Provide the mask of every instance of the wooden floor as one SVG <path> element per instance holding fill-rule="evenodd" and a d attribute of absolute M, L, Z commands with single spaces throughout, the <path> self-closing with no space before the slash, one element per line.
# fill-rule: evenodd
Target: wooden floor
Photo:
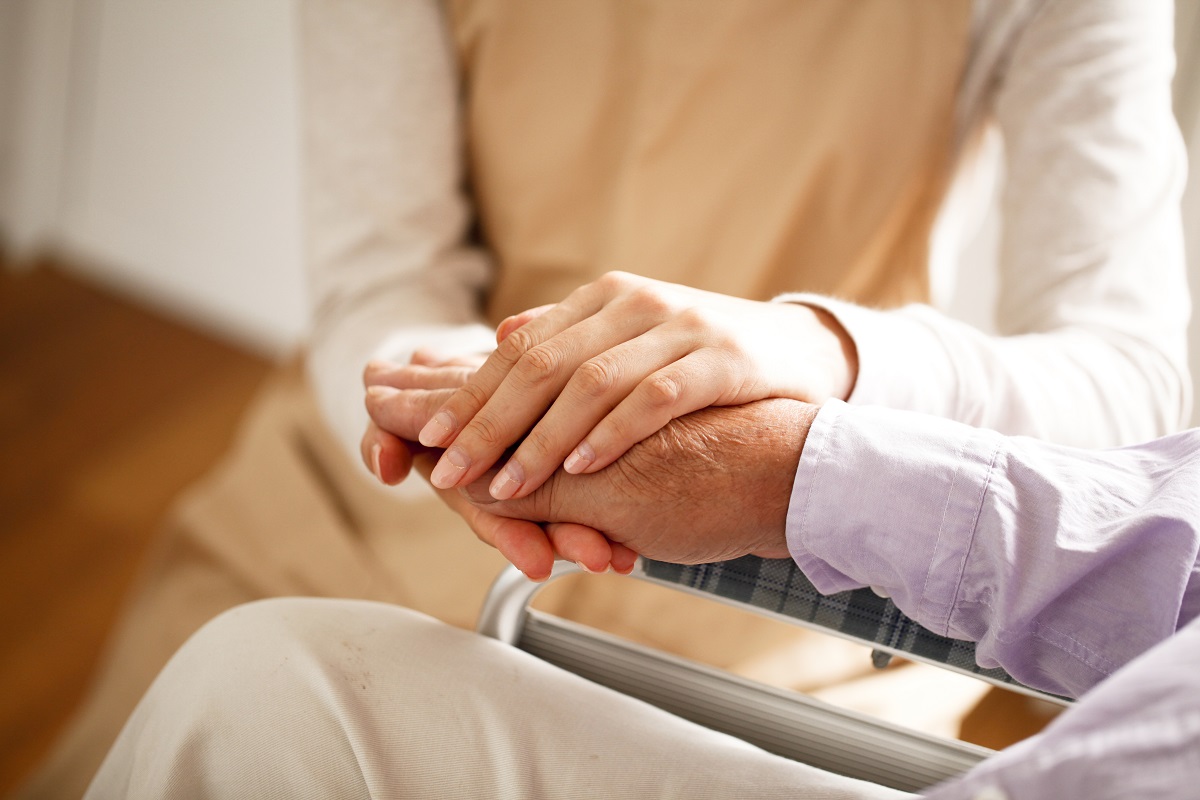
<path fill-rule="evenodd" d="M 265 361 L 161 318 L 46 265 L 27 273 L 12 273 L 0 265 L 0 688 L 0 797 L 36 763 L 80 698 L 121 599 L 168 503 L 180 490 L 203 473 L 226 448 L 241 411 L 271 366 Z"/>

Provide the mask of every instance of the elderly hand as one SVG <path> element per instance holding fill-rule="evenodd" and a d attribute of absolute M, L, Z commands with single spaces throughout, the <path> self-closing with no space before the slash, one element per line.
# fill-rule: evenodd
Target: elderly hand
<path fill-rule="evenodd" d="M 382 482 L 392 484 L 403 479 L 414 464 L 428 476 L 441 451 L 430 450 L 413 441 L 434 410 L 442 405 L 464 378 L 451 367 L 428 370 L 374 361 L 364 376 L 367 384 L 366 407 L 372 419 L 362 442 L 362 458 Z M 637 554 L 624 546 L 610 541 L 601 533 L 583 525 L 561 522 L 545 524 L 495 515 L 472 504 L 457 490 L 439 490 L 440 497 L 467 522 L 479 539 L 495 548 L 533 580 L 543 580 L 549 576 L 555 557 L 570 560 L 589 572 L 603 572 L 610 568 L 627 575 L 633 568 Z"/>
<path fill-rule="evenodd" d="M 373 409 L 372 395 L 390 397 L 398 390 L 423 390 L 456 389 L 462 386 L 485 361 L 487 355 L 477 354 L 448 359 L 436 358 L 418 351 L 408 365 L 381 360 L 370 361 L 364 371 L 363 380 L 366 391 L 368 414 Z M 384 484 L 394 485 L 407 478 L 412 466 L 412 443 L 416 441 L 415 430 L 409 438 L 413 441 L 407 443 L 393 431 L 382 428 L 371 419 L 360 441 L 360 454 L 366 467 Z M 425 425 L 427 417 L 420 422 Z"/>
<path fill-rule="evenodd" d="M 710 406 L 733 406 L 772 396 L 817 402 L 832 396 L 847 397 L 856 376 L 855 353 L 847 335 L 828 313 L 802 305 L 753 302 L 620 273 L 612 273 L 573 293 L 560 304 L 527 312 L 501 325 L 499 347 L 461 389 L 451 395 L 418 436 L 423 445 L 447 448 L 430 476 L 437 488 L 465 487 L 483 476 L 514 444 L 521 443 L 490 484 L 489 493 L 497 500 L 529 496 L 562 464 L 568 473 L 597 473 L 635 444 L 681 415 Z"/>
<path fill-rule="evenodd" d="M 598 473 L 578 475 L 557 471 L 543 486 L 525 498 L 496 501 L 482 481 L 459 490 L 478 509 L 495 517 L 581 524 L 644 556 L 676 563 L 703 563 L 754 554 L 766 557 L 788 557 L 784 527 L 793 481 L 807 432 L 818 409 L 814 406 L 791 400 L 771 399 L 736 407 L 708 408 L 674 420 Z M 527 574 L 548 572 L 553 561 L 543 554 L 542 561 L 517 564 Z"/>

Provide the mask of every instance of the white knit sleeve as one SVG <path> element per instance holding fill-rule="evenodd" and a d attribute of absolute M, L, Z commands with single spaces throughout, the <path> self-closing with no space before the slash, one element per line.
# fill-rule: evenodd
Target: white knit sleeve
<path fill-rule="evenodd" d="M 1006 163 L 996 337 L 921 305 L 883 312 L 809 296 L 781 297 L 827 307 L 851 333 L 860 354 L 860 374 L 850 402 L 919 410 L 1002 431 L 1093 447 L 1147 440 L 1179 428 L 1187 420 L 1191 401 L 1186 362 L 1186 330 L 1190 311 L 1179 208 L 1185 173 L 1182 143 L 1172 114 L 1170 88 L 1173 71 L 1172 4 L 1163 0 L 1049 0 L 1031 16 L 998 69 L 992 109 L 1004 141 Z"/>
<path fill-rule="evenodd" d="M 490 278 L 490 266 L 483 251 L 465 244 L 471 211 L 464 195 L 458 79 L 452 42 L 440 5 L 434 0 L 303 0 L 300 19 L 308 275 L 315 309 L 308 371 L 330 425 L 353 453 L 366 423 L 361 377 L 363 367 L 372 356 L 405 359 L 418 346 L 449 354 L 490 350 L 492 335 L 480 322 L 480 298 Z"/>

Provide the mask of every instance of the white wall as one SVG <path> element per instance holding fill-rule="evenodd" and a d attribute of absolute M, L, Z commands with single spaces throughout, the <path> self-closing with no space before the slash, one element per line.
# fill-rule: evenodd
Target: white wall
<path fill-rule="evenodd" d="M 24 117 L 65 128 L 66 140 L 38 149 L 39 136 L 28 134 L 18 162 L 34 177 L 16 188 L 22 212 L 5 226 L 17 250 L 28 252 L 48 242 L 92 277 L 269 355 L 283 355 L 300 340 L 307 326 L 307 304 L 301 267 L 296 69 L 291 0 L 213 0 L 165 3 L 160 0 L 22 0 L 28 9 L 66 8 L 55 27 L 46 23 L 36 38 L 70 41 L 69 53 L 58 61 L 43 54 L 41 75 L 22 75 L 30 97 L 53 95 L 64 88 L 49 74 L 57 70 L 69 97 L 69 119 L 51 109 L 34 109 Z"/>
<path fill-rule="evenodd" d="M 296 73 L 292 0 L 205 0 L 201 2 L 163 2 L 159 0 L 0 0 L 0 228 L 17 251 L 28 252 L 49 241 L 67 249 L 90 276 L 139 296 L 264 353 L 281 354 L 300 340 L 308 322 L 301 266 Z M 1200 298 L 1200 1 L 1178 0 L 1179 78 L 1177 104 L 1194 167 L 1185 204 L 1193 295 Z M 989 291 L 976 280 L 956 297 L 954 308 L 975 317 L 987 302 L 964 291 Z M 1193 374 L 1200 382 L 1200 312 L 1191 332 Z M 974 254 L 988 250 L 976 242 Z"/>
<path fill-rule="evenodd" d="M 22 5 L 15 2 L 0 2 L 0 220 L 8 219 L 11 214 L 13 169 L 15 161 L 14 142 L 14 121 L 16 113 L 16 92 L 17 82 L 19 30 L 22 24 Z"/>
<path fill-rule="evenodd" d="M 207 321 L 262 350 L 278 353 L 292 346 L 303 334 L 307 320 L 300 247 L 297 85 L 290 0 L 208 0 L 202 3 L 163 3 L 159 0 L 106 0 L 90 29 L 90 112 L 83 139 L 74 144 L 75 162 L 69 165 L 71 190 L 61 237 L 70 249 L 86 256 L 96 275 L 144 293 L 195 318 Z"/>
<path fill-rule="evenodd" d="M 77 0 L 6 0 L 0 23 L 5 55 L 0 57 L 0 80 L 10 112 L 0 117 L 4 145 L 0 150 L 0 230 L 18 255 L 28 252 L 52 236 L 61 219 L 67 134 L 73 127 L 71 93 L 72 38 L 75 29 L 74 14 Z"/>

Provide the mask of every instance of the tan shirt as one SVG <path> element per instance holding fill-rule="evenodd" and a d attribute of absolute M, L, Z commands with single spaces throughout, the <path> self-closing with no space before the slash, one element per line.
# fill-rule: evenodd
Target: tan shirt
<path fill-rule="evenodd" d="M 1169 103 L 1173 59 L 1170 3 L 1114 2 L 975 0 L 965 55 L 956 84 L 950 139 L 956 161 L 953 197 L 976 163 L 967 142 L 992 121 L 1006 148 L 995 336 L 922 303 L 886 311 L 809 296 L 834 312 L 853 337 L 861 359 L 852 403 L 879 403 L 943 415 L 979 425 L 1094 447 L 1146 439 L 1181 426 L 1191 407 L 1184 344 L 1189 313 L 1178 206 L 1183 183 L 1183 152 Z M 417 345 L 450 353 L 490 347 L 480 301 L 495 278 L 496 262 L 468 238 L 472 207 L 464 191 L 462 78 L 445 13 L 435 2 L 305 0 L 302 14 L 309 248 L 316 323 L 310 367 L 327 416 L 351 449 L 365 424 L 358 373 L 371 354 L 403 358 Z M 713 247 L 722 252 L 709 269 L 734 273 L 745 263 L 772 261 L 771 245 L 703 230 L 689 237 L 665 220 L 660 235 L 690 268 Z M 580 249 L 587 230 L 567 225 L 552 235 L 506 221 L 496 198 L 480 197 L 483 223 L 503 261 L 506 235 L 530 252 L 548 253 L 539 269 L 563 262 L 549 244 Z M 620 222 L 622 232 L 597 263 L 630 253 L 646 264 L 655 251 L 634 241 L 641 219 Z M 613 203 L 614 214 L 649 214 L 645 224 L 657 224 L 667 200 L 648 189 L 642 207 Z M 934 304 L 947 294 L 938 284 L 951 273 L 926 268 Z M 762 216 L 790 214 L 789 206 L 763 202 L 754 209 Z M 851 209 L 830 223 L 832 231 L 862 218 Z M 905 301 L 921 292 L 906 288 L 881 292 Z M 714 197 L 687 201 L 736 204 L 740 198 Z M 787 107 L 771 111 L 793 119 L 803 115 Z M 942 220 L 952 218 L 957 205 L 942 205 Z M 781 285 L 764 281 L 757 291 L 767 294 Z"/>
<path fill-rule="evenodd" d="M 650 4 L 621 2 L 548 3 L 531 0 L 460 0 L 450 4 L 465 97 L 464 113 L 471 191 L 486 244 L 496 260 L 496 279 L 487 307 L 492 322 L 534 305 L 554 302 L 613 268 L 732 295 L 766 300 L 784 291 L 808 290 L 882 306 L 928 300 L 928 253 L 931 227 L 951 169 L 955 98 L 966 58 L 971 8 L 968 0 L 910 5 L 889 0 L 731 3 L 720 0 L 659 0 Z"/>

